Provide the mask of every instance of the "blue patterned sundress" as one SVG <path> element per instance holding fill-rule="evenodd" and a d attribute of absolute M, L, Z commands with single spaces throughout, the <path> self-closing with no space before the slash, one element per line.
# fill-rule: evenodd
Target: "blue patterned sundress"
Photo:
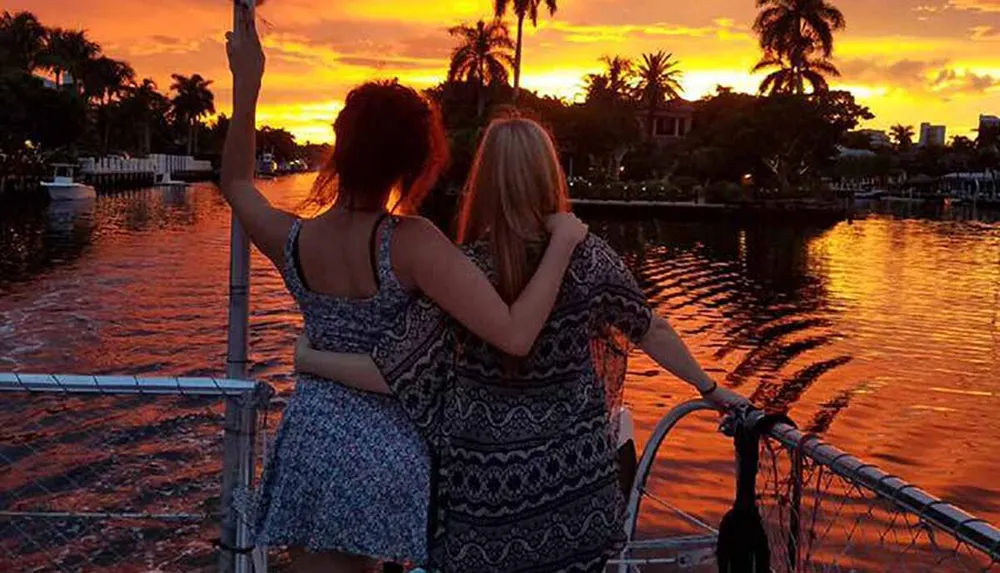
<path fill-rule="evenodd" d="M 264 475 L 254 521 L 257 545 L 300 547 L 313 551 L 335 551 L 399 562 L 424 563 L 427 557 L 430 462 L 424 440 L 395 397 L 362 392 L 313 376 L 300 374 L 293 394 L 286 407 Z M 376 295 L 366 299 L 348 299 L 316 293 L 306 287 L 298 266 L 297 246 L 302 220 L 295 220 L 286 243 L 283 279 L 304 315 L 306 332 L 315 349 L 353 353 L 369 353 L 392 321 L 413 299 L 401 286 L 391 267 L 390 242 L 398 220 L 389 216 L 377 247 L 376 273 L 380 283 Z"/>

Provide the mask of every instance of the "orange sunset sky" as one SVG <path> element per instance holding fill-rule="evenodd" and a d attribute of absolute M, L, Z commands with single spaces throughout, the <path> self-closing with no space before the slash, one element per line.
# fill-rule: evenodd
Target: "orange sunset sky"
<path fill-rule="evenodd" d="M 330 125 L 349 87 L 367 79 L 394 76 L 415 86 L 427 87 L 443 79 L 453 41 L 445 32 L 450 25 L 491 15 L 491 2 L 479 0 L 425 2 L 400 0 L 270 0 L 258 12 L 271 26 L 262 27 L 268 62 L 258 122 L 287 128 L 302 140 L 327 141 L 333 137 Z M 919 125 L 923 121 L 948 124 L 948 134 L 974 137 L 979 113 L 1000 114 L 1000 0 L 834 0 L 848 19 L 848 30 L 839 35 L 834 59 L 844 74 L 833 86 L 849 89 L 878 115 L 870 126 L 884 128 L 896 123 Z M 526 25 L 523 85 L 527 88 L 572 99 L 580 95 L 583 75 L 600 69 L 598 58 L 605 53 L 632 56 L 661 49 L 675 54 L 685 72 L 683 84 L 687 99 L 696 99 L 722 84 L 754 92 L 760 80 L 747 73 L 760 55 L 750 29 L 756 11 L 754 0 L 702 0 L 687 2 L 628 0 L 561 0 L 555 18 L 541 17 L 537 30 Z M 214 80 L 218 112 L 228 111 L 231 83 L 221 40 L 232 19 L 228 0 L 174 0 L 163 2 L 141 0 L 1 0 L 0 9 L 34 11 L 46 25 L 86 29 L 108 55 L 130 62 L 140 77 L 152 77 L 165 90 L 171 73 L 199 73 Z"/>

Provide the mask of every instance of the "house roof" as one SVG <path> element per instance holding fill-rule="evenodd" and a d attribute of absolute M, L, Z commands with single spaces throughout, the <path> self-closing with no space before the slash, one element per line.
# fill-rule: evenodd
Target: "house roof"
<path fill-rule="evenodd" d="M 677 99 L 669 100 L 660 106 L 659 106 L 655 113 L 693 113 L 694 109 L 694 105 L 693 102 L 680 98 Z M 645 112 L 649 111 L 647 106 L 640 106 L 638 111 Z"/>

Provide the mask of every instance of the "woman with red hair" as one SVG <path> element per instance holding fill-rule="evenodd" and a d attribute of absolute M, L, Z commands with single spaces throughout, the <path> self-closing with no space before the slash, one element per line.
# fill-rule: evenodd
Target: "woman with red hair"
<path fill-rule="evenodd" d="M 306 332 L 319 349 L 344 352 L 370 352 L 392 323 L 418 294 L 433 300 L 472 332 L 510 354 L 523 356 L 529 351 L 553 305 L 572 252 L 586 234 L 586 226 L 570 215 L 554 211 L 544 220 L 552 238 L 535 275 L 516 300 L 504 301 L 481 271 L 427 220 L 399 214 L 414 211 L 441 171 L 446 158 L 446 141 L 438 109 L 416 92 L 395 82 L 369 82 L 351 91 L 334 125 L 336 140 L 333 155 L 317 179 L 308 201 L 324 212 L 306 220 L 274 208 L 254 186 L 255 110 L 264 70 L 264 57 L 252 17 L 243 9 L 226 45 L 234 81 L 234 107 L 223 155 L 221 189 L 255 245 L 274 263 L 303 314 Z M 283 415 L 271 456 L 265 468 L 255 522 L 256 544 L 291 547 L 297 571 L 365 571 L 378 560 L 424 562 L 427 556 L 428 507 L 431 473 L 426 444 L 398 401 L 332 384 L 312 375 L 301 374 Z"/>

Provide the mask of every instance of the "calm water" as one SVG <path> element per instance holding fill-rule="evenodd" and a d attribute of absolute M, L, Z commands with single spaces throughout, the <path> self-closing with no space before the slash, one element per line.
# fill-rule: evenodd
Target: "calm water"
<path fill-rule="evenodd" d="M 1000 392 L 1000 221 L 988 214 L 949 212 L 928 218 L 915 213 L 877 214 L 829 228 L 745 227 L 725 223 L 592 221 L 592 229 L 607 238 L 629 261 L 653 303 L 681 332 L 700 360 L 725 383 L 770 408 L 788 407 L 800 426 L 825 434 L 835 444 L 995 522 L 1000 521 L 1000 487 L 997 483 Z M 94 203 L 0 213 L 0 371 L 220 375 L 224 365 L 229 211 L 213 186 L 197 186 L 185 191 L 152 190 L 101 197 Z M 688 423 L 662 456 L 658 493 L 708 517 L 718 517 L 731 497 L 731 458 L 710 417 Z M 252 282 L 252 374 L 288 393 L 292 345 L 301 321 L 278 276 L 263 257 L 255 253 Z M 641 355 L 632 359 L 627 399 L 635 408 L 640 443 L 667 408 L 693 395 Z M 303 175 L 261 184 L 278 204 L 293 207 L 307 190 L 312 178 Z"/>

